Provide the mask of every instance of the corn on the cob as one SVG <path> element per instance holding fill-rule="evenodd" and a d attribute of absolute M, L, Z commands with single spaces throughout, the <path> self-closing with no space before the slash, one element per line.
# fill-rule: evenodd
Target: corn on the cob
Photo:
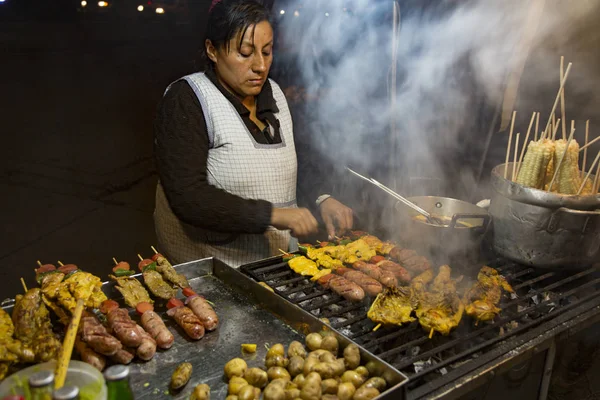
<path fill-rule="evenodd" d="M 521 167 L 517 179 L 517 183 L 526 186 L 541 189 L 543 184 L 544 179 L 548 165 L 554 153 L 554 145 L 552 141 L 547 139 L 537 141 L 533 141 L 529 144 Z"/>
<path fill-rule="evenodd" d="M 557 182 L 557 192 L 563 194 L 576 194 L 581 186 L 582 181 L 580 173 L 578 161 L 579 153 L 579 144 L 574 140 L 572 140 L 567 151 L 565 152 L 567 141 L 562 139 L 555 142 L 556 150 L 555 148 L 554 162 L 557 166 L 564 153 L 564 159 L 562 162 L 558 171 L 556 182 Z"/>
<path fill-rule="evenodd" d="M 543 190 L 548 191 L 556 192 L 557 190 L 557 183 L 555 182 L 553 186 L 552 190 L 549 190 L 549 186 L 550 184 L 555 171 L 554 154 L 553 156 L 550 160 L 547 167 L 543 185 Z"/>

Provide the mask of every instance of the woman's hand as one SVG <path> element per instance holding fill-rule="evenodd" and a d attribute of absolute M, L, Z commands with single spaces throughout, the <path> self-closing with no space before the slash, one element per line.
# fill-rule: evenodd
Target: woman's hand
<path fill-rule="evenodd" d="M 278 229 L 283 230 L 290 229 L 292 236 L 297 237 L 307 236 L 316 233 L 318 228 L 318 223 L 317 221 L 309 210 L 305 208 L 273 208 L 271 216 L 271 225 Z"/>
<path fill-rule="evenodd" d="M 338 228 L 338 232 L 342 234 L 353 227 L 353 213 L 352 209 L 346 206 L 332 197 L 330 197 L 321 203 L 320 208 L 321 216 L 326 226 L 326 228 L 330 241 L 336 236 L 336 227 Z"/>

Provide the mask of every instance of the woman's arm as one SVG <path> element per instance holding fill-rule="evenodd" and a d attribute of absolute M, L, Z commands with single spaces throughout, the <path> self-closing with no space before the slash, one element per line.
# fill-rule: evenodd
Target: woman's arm
<path fill-rule="evenodd" d="M 207 161 L 209 144 L 206 124 L 201 106 L 191 87 L 184 80 L 173 84 L 160 103 L 155 123 L 155 154 L 159 177 L 170 205 L 175 215 L 184 222 L 194 226 L 222 232 L 241 233 L 263 233 L 271 221 L 272 203 L 262 200 L 248 200 L 234 195 L 209 184 L 207 180 Z"/>

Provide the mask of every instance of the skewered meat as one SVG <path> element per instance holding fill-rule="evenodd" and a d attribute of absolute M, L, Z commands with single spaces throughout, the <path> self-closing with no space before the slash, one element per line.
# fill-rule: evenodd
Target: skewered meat
<path fill-rule="evenodd" d="M 474 318 L 478 321 L 488 321 L 494 319 L 497 314 L 501 311 L 497 306 L 501 299 L 502 291 L 503 290 L 512 294 L 514 291 L 511 286 L 502 275 L 501 275 L 494 269 L 484 265 L 478 273 L 478 280 L 467 292 L 464 297 L 464 302 L 466 305 L 466 311 L 468 315 Z"/>
<path fill-rule="evenodd" d="M 19 340 L 25 345 L 31 348 L 35 355 L 35 361 L 42 362 L 48 361 L 56 357 L 62 345 L 52 331 L 48 310 L 42 301 L 40 288 L 34 288 L 29 290 L 23 295 L 18 295 L 12 315 L 12 319 L 15 330 L 15 338 Z"/>
<path fill-rule="evenodd" d="M 84 342 L 80 338 L 78 334 L 75 343 L 75 348 L 79 354 L 82 361 L 87 363 L 91 365 L 102 372 L 106 365 L 106 358 L 102 355 L 96 352 Z"/>
<path fill-rule="evenodd" d="M 367 316 L 375 323 L 400 325 L 414 321 L 416 319 L 410 315 L 415 307 L 411 289 L 408 287 L 394 287 L 390 288 L 386 288 L 383 292 L 378 295 L 368 311 Z"/>
<path fill-rule="evenodd" d="M 332 274 L 328 274 L 318 279 L 318 281 L 324 288 L 332 290 L 339 295 L 350 301 L 354 302 L 363 301 L 365 293 L 361 287 L 345 278 Z"/>
<path fill-rule="evenodd" d="M 177 273 L 173 267 L 165 257 L 158 253 L 151 259 L 157 263 L 156 270 L 163 275 L 166 280 L 174 284 L 183 289 L 189 287 L 189 283 L 187 279 L 184 275 Z"/>
<path fill-rule="evenodd" d="M 54 300 L 58 295 L 60 285 L 65 276 L 66 275 L 58 271 L 56 272 L 48 273 L 43 276 L 40 283 L 43 294 L 49 299 Z"/>
<path fill-rule="evenodd" d="M 85 342 L 95 351 L 103 355 L 109 356 L 113 355 L 123 348 L 120 341 L 109 333 L 103 325 L 98 320 L 94 315 L 86 313 L 81 320 L 80 331 L 81 329 L 81 339 Z"/>
<path fill-rule="evenodd" d="M 387 287 L 394 287 L 398 285 L 397 280 L 395 276 L 392 272 L 383 270 L 379 267 L 375 265 L 368 263 L 364 261 L 358 261 L 354 263 L 353 262 L 352 267 L 361 272 L 369 276 L 374 279 L 378 280 L 383 285 Z"/>
<path fill-rule="evenodd" d="M 314 261 L 319 267 L 330 269 L 334 269 L 338 268 L 343 267 L 343 262 L 335 256 L 339 253 L 335 248 L 329 247 L 317 248 L 310 246 L 306 248 L 307 257 Z"/>
<path fill-rule="evenodd" d="M 194 313 L 201 321 L 207 331 L 213 331 L 218 325 L 218 319 L 217 315 L 211 305 L 202 297 L 198 295 L 189 288 L 184 290 L 184 294 L 189 297 L 186 300 L 186 304 Z"/>
<path fill-rule="evenodd" d="M 138 264 L 143 276 L 145 284 L 153 295 L 162 299 L 167 300 L 175 296 L 177 291 L 172 286 L 165 282 L 161 274 L 155 270 L 155 263 L 149 259 L 144 259 Z"/>
<path fill-rule="evenodd" d="M 359 271 L 354 270 L 347 268 L 337 268 L 336 273 L 342 276 L 350 281 L 355 283 L 361 287 L 364 291 L 364 292 L 370 296 L 375 296 L 382 292 L 383 288 L 380 282 L 370 277 Z"/>
<path fill-rule="evenodd" d="M 146 332 L 142 330 L 142 339 L 140 344 L 136 350 L 136 354 L 141 360 L 148 361 L 153 358 L 156 352 L 157 342 Z"/>
<path fill-rule="evenodd" d="M 33 362 L 35 358 L 35 355 L 32 350 L 25 346 L 20 341 L 13 339 L 14 331 L 14 326 L 12 321 L 10 315 L 0 308 L 0 380 L 2 380 L 7 372 L 11 364 L 17 362 Z"/>
<path fill-rule="evenodd" d="M 102 286 L 102 282 L 100 278 L 90 273 L 78 270 L 65 277 L 61 285 L 66 287 L 74 300 L 76 305 L 76 299 L 87 299 L 85 305 L 86 307 L 93 308 L 98 308 L 102 302 L 107 299 L 101 290 Z M 74 308 L 67 308 L 72 312 Z M 60 300 L 60 292 L 59 293 L 59 302 Z"/>
<path fill-rule="evenodd" d="M 133 350 L 125 348 L 123 348 L 119 350 L 114 354 L 110 356 L 111 360 L 116 363 L 121 364 L 127 365 L 128 364 L 133 360 L 135 356 L 135 352 Z"/>
<path fill-rule="evenodd" d="M 142 325 L 152 338 L 156 340 L 158 346 L 163 349 L 167 349 L 171 347 L 174 341 L 174 336 L 166 327 L 162 319 L 158 314 L 154 312 L 151 304 L 142 302 L 137 305 L 136 310 L 141 316 L 141 321 Z"/>
<path fill-rule="evenodd" d="M 107 316 L 109 328 L 113 331 L 115 336 L 119 339 L 124 346 L 137 348 L 142 342 L 144 332 L 142 328 L 130 318 L 128 311 L 122 308 L 117 308 L 108 312 Z"/>
<path fill-rule="evenodd" d="M 435 330 L 443 335 L 448 335 L 453 328 L 457 327 L 462 317 L 464 310 L 464 306 L 459 297 L 456 291 L 456 284 L 451 278 L 451 270 L 449 266 L 444 265 L 439 268 L 438 274 L 435 278 L 428 291 L 424 290 L 426 283 L 430 281 L 433 275 L 432 271 L 419 275 L 413 282 L 414 291 L 418 305 L 415 312 L 419 320 L 420 325 L 432 335 Z"/>
<path fill-rule="evenodd" d="M 288 264 L 293 271 L 301 275 L 306 276 L 313 276 L 319 273 L 319 270 L 315 262 L 303 256 L 296 256 L 298 257 L 293 257 L 289 259 Z"/>
<path fill-rule="evenodd" d="M 168 309 L 167 314 L 172 317 L 191 339 L 198 340 L 204 336 L 205 330 L 203 325 L 199 318 L 195 315 L 191 309 L 187 307 L 178 299 L 173 298 L 169 300 L 167 305 Z"/>
<path fill-rule="evenodd" d="M 415 272 L 422 272 L 430 268 L 431 268 L 431 264 L 427 258 L 423 256 L 419 256 L 414 250 L 407 249 L 403 249 L 397 246 L 389 252 L 390 257 L 409 270 Z"/>
<path fill-rule="evenodd" d="M 392 261 L 388 260 L 384 260 L 377 263 L 376 266 L 383 270 L 391 273 L 401 282 L 408 283 L 411 279 L 411 274 L 404 268 L 400 265 Z"/>
<path fill-rule="evenodd" d="M 141 283 L 136 278 L 128 277 L 129 276 L 118 277 L 113 275 L 109 275 L 110 278 L 116 282 L 115 288 L 122 294 L 125 302 L 128 306 L 134 308 L 141 302 L 146 302 L 152 304 L 153 302 L 148 293 Z"/>

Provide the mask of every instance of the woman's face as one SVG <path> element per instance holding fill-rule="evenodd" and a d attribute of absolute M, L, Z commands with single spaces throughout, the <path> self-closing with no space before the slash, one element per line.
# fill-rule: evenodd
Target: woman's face
<path fill-rule="evenodd" d="M 255 25 L 248 27 L 243 38 L 241 31 L 233 37 L 229 44 L 229 52 L 225 46 L 216 49 L 210 41 L 206 41 L 207 55 L 214 64 L 219 81 L 230 91 L 243 99 L 251 96 L 255 96 L 259 94 L 267 78 L 272 63 L 273 31 L 269 22 L 263 21 Z"/>

